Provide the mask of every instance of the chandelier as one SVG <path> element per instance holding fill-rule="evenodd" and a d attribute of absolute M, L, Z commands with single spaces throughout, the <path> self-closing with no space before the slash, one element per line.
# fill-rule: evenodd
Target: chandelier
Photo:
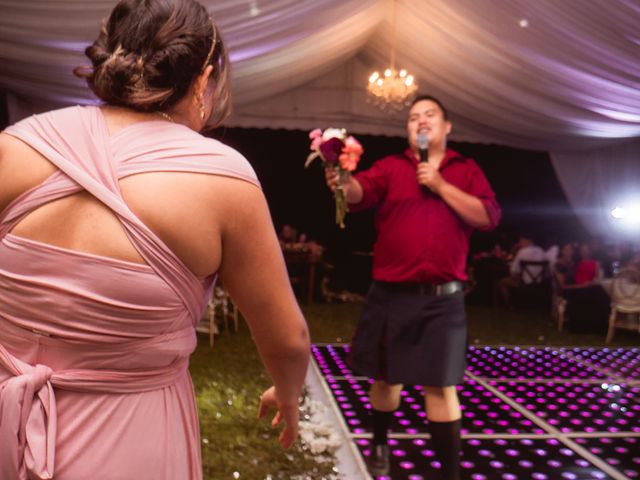
<path fill-rule="evenodd" d="M 370 75 L 367 87 L 367 100 L 371 103 L 385 111 L 397 112 L 410 104 L 414 97 L 418 87 L 413 76 L 408 73 L 406 69 L 395 70 L 395 2 L 393 2 L 392 29 L 393 34 L 391 44 L 390 61 L 390 65 L 381 76 L 376 70 Z"/>

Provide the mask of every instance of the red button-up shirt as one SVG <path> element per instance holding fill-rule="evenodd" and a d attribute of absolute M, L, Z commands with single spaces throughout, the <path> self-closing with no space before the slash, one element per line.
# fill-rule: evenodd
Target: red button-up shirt
<path fill-rule="evenodd" d="M 418 161 L 409 148 L 404 153 L 385 157 L 375 162 L 371 168 L 353 175 L 363 187 L 363 197 L 360 203 L 350 205 L 351 212 L 376 207 L 375 224 L 377 239 L 374 247 L 373 280 L 391 282 L 419 282 L 442 283 L 454 280 L 466 280 L 466 260 L 473 227 L 467 224 L 437 195 L 418 184 L 416 170 Z M 501 214 L 495 195 L 482 171 L 475 162 L 448 148 L 439 169 L 444 180 L 479 199 L 486 209 L 491 223 L 482 230 L 490 230 L 498 224 Z"/>

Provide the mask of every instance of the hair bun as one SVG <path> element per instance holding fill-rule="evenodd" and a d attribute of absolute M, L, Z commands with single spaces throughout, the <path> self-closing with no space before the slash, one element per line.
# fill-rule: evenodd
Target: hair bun
<path fill-rule="evenodd" d="M 93 64 L 93 74 L 91 79 L 92 87 L 97 96 L 109 103 L 119 105 L 128 104 L 145 90 L 144 75 L 144 61 L 141 56 L 125 51 L 120 44 L 111 54 L 95 44 L 87 49 L 86 53 Z M 138 105 L 138 108 L 145 110 L 144 105 Z"/>
<path fill-rule="evenodd" d="M 87 81 L 88 85 L 97 96 L 107 103 L 141 111 L 166 111 L 185 98 L 195 78 L 203 72 L 207 65 L 213 65 L 213 71 L 210 78 L 213 89 L 215 119 L 223 118 L 229 113 L 228 60 L 225 48 L 205 7 L 193 0 L 120 0 L 102 27 L 96 41 L 84 51 L 91 62 L 91 67 L 78 67 L 73 72 Z"/>

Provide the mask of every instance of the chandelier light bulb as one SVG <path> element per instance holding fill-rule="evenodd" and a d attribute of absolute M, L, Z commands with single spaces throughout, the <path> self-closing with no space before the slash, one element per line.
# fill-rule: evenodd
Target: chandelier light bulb
<path fill-rule="evenodd" d="M 369 76 L 369 82 L 367 88 L 367 93 L 368 101 L 381 109 L 386 111 L 397 112 L 409 105 L 414 97 L 418 87 L 415 81 L 415 77 L 409 74 L 406 69 L 397 70 L 391 66 L 385 70 L 382 76 L 376 71 Z"/>

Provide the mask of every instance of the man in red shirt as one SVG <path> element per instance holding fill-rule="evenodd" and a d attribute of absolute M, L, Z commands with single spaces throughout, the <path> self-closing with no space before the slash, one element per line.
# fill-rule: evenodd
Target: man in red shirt
<path fill-rule="evenodd" d="M 382 158 L 369 169 L 355 174 L 343 184 L 350 211 L 376 207 L 375 224 L 377 239 L 374 247 L 373 282 L 351 346 L 351 361 L 353 369 L 375 379 L 370 391 L 373 427 L 373 451 L 368 467 L 373 476 L 386 475 L 389 469 L 387 435 L 390 417 L 399 405 L 401 388 L 406 383 L 424 386 L 425 405 L 433 445 L 445 479 L 459 479 L 460 431 L 461 414 L 456 387 L 463 380 L 467 342 L 467 326 L 464 305 L 463 283 L 466 279 L 466 264 L 470 235 L 475 228 L 488 229 L 496 227 L 501 215 L 494 193 L 481 170 L 475 162 L 446 147 L 446 140 L 452 126 L 446 110 L 440 101 L 430 96 L 421 96 L 412 103 L 407 120 L 408 148 L 403 153 Z M 420 133 L 428 135 L 428 151 L 421 163 L 418 137 Z M 328 186 L 335 191 L 339 177 L 328 169 L 326 176 Z"/>

